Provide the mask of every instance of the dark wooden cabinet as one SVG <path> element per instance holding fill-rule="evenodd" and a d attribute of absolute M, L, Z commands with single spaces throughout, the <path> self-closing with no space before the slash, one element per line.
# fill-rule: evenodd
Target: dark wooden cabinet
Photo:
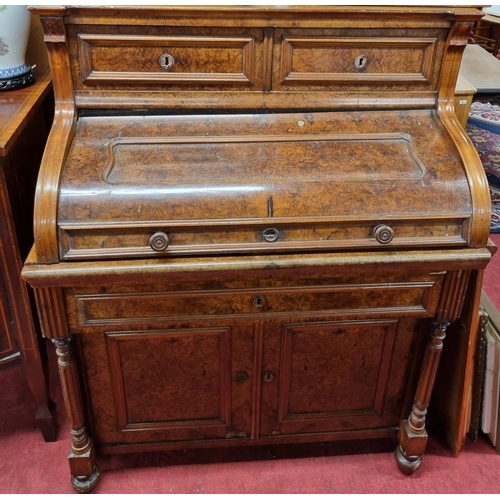
<path fill-rule="evenodd" d="M 396 457 L 399 468 L 408 475 L 420 466 L 427 441 L 425 419 L 448 326 L 459 318 L 470 279 L 487 266 L 490 199 L 482 165 L 453 111 L 455 82 L 470 28 L 481 14 L 478 8 L 317 7 L 71 8 L 35 8 L 41 16 L 54 75 L 56 116 L 42 166 L 35 206 L 35 244 L 22 273 L 35 290 L 44 335 L 55 341 L 72 435 L 69 460 L 73 485 L 79 492 L 92 490 L 100 477 L 94 453 L 119 453 L 176 448 L 398 437 Z"/>
<path fill-rule="evenodd" d="M 54 105 L 49 68 L 42 68 L 36 71 L 36 82 L 27 88 L 0 93 L 0 371 L 22 363 L 29 386 L 37 405 L 36 420 L 45 440 L 53 442 L 56 438 L 56 419 L 55 406 L 49 397 L 46 360 L 45 341 L 40 338 L 38 321 L 33 298 L 20 275 L 23 261 L 26 257 L 33 242 L 32 222 L 33 216 L 33 201 L 37 176 L 46 140 L 50 129 Z"/>

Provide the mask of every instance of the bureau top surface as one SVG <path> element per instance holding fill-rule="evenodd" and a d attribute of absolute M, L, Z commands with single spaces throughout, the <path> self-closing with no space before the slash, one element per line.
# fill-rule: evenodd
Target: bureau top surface
<path fill-rule="evenodd" d="M 168 5 L 140 6 L 136 5 L 106 6 L 71 5 L 61 6 L 33 6 L 29 8 L 36 14 L 51 15 L 65 14 L 70 15 L 91 13 L 95 21 L 98 14 L 119 16 L 124 15 L 130 16 L 136 13 L 167 13 L 172 15 L 189 13 L 189 17 L 194 17 L 201 13 L 204 17 L 207 12 L 217 16 L 225 17 L 233 15 L 238 16 L 247 14 L 249 16 L 258 15 L 262 21 L 268 16 L 307 15 L 323 14 L 343 15 L 347 13 L 362 16 L 377 13 L 393 13 L 400 14 L 405 17 L 414 17 L 420 15 L 447 15 L 478 16 L 479 6 L 435 5 L 407 5 L 403 6 L 389 5 L 257 5 L 189 5 L 185 6 L 179 5 Z"/>

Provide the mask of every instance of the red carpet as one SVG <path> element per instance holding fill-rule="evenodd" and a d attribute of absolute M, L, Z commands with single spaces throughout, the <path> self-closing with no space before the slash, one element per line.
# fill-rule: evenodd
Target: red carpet
<path fill-rule="evenodd" d="M 482 438 L 476 443 L 469 440 L 458 458 L 454 458 L 441 435 L 433 433 L 429 442 L 422 467 L 413 476 L 407 477 L 400 473 L 393 458 L 394 443 L 367 443 L 298 445 L 236 449 L 202 450 L 141 454 L 98 458 L 103 478 L 94 493 L 174 493 L 178 494 L 199 493 L 211 494 L 280 493 L 415 493 L 500 493 L 500 458 L 486 439 Z M 21 366 L 1 374 L 2 388 L 0 392 L 0 493 L 75 493 L 70 484 L 67 457 L 69 446 L 69 433 L 62 401 L 59 380 L 54 376 L 51 382 L 53 398 L 57 401 L 60 426 L 57 443 L 45 443 L 37 429 L 33 418 L 35 409 Z M 54 360 L 52 355 L 52 367 L 54 372 Z"/>
<path fill-rule="evenodd" d="M 500 310 L 500 234 L 490 234 L 490 238 L 499 250 L 487 268 L 485 274 L 483 284 L 483 289 L 494 304 L 495 304 L 496 308 Z"/>

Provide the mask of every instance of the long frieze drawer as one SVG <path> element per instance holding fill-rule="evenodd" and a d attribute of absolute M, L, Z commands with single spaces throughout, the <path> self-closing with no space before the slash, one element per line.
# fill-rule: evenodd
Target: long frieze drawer
<path fill-rule="evenodd" d="M 371 37 L 354 30 L 350 32 L 350 36 L 340 36 L 345 30 L 338 34 L 315 30 L 276 30 L 275 36 L 274 57 L 276 71 L 273 84 L 273 89 L 307 86 L 356 85 L 365 84 L 373 87 L 386 85 L 397 86 L 420 85 L 428 90 L 437 86 L 437 62 L 443 42 L 438 31 L 430 32 L 415 32 L 411 35 L 404 36 L 401 31 L 389 30 Z"/>
<path fill-rule="evenodd" d="M 141 292 L 78 294 L 69 298 L 70 309 L 76 308 L 76 314 L 71 314 L 74 328 L 101 325 L 127 325 L 144 323 L 160 323 L 178 320 L 210 319 L 215 317 L 254 316 L 301 314 L 348 314 L 400 313 L 428 316 L 434 314 L 442 282 L 442 275 L 435 275 L 428 281 L 326 285 L 306 288 L 298 287 L 263 288 L 239 290 L 210 290 L 167 292 Z"/>
<path fill-rule="evenodd" d="M 151 227 L 136 228 L 117 222 L 99 226 L 85 225 L 67 225 L 61 223 L 61 247 L 63 260 L 80 260 L 137 257 L 163 257 L 185 255 L 233 254 L 286 252 L 292 250 L 318 251 L 333 249 L 380 248 L 464 246 L 466 242 L 462 219 L 445 219 L 380 223 L 376 221 L 360 223 L 346 222 L 281 222 L 271 219 L 266 224 L 242 223 L 238 225 L 227 221 L 214 221 L 208 226 L 205 221 L 187 221 Z"/>
<path fill-rule="evenodd" d="M 163 85 L 165 90 L 175 88 L 221 85 L 225 88 L 242 88 L 246 90 L 261 89 L 263 78 L 262 51 L 262 29 L 247 30 L 239 34 L 233 30 L 230 34 L 196 32 L 171 30 L 165 34 L 140 35 L 136 34 L 106 34 L 80 33 L 76 34 L 80 77 L 76 77 L 76 87 L 80 86 L 79 79 L 84 86 L 94 85 L 116 88 L 121 86 L 138 88 L 142 86 Z"/>

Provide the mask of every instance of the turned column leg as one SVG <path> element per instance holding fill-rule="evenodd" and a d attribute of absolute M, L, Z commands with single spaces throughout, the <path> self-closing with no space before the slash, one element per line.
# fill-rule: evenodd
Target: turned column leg
<path fill-rule="evenodd" d="M 100 472 L 95 460 L 95 449 L 91 440 L 86 431 L 78 374 L 72 352 L 71 337 L 53 339 L 57 349 L 59 370 L 67 413 L 71 431 L 71 445 L 68 459 L 70 467 L 72 484 L 74 489 L 79 492 L 86 493 L 92 491 L 96 486 L 100 477 Z"/>
<path fill-rule="evenodd" d="M 442 323 L 434 323 L 431 338 L 427 344 L 426 351 L 412 410 L 408 419 L 400 422 L 398 438 L 399 444 L 395 451 L 396 461 L 401 471 L 406 474 L 410 474 L 420 467 L 427 442 L 428 436 L 425 427 L 425 420 L 440 359 L 446 330 L 450 322 L 446 321 Z"/>
<path fill-rule="evenodd" d="M 58 365 L 66 410 L 71 432 L 71 445 L 69 455 L 69 463 L 72 479 L 72 485 L 78 492 L 91 492 L 95 487 L 101 475 L 95 461 L 95 451 L 92 441 L 86 431 L 81 391 L 77 369 L 73 354 L 65 307 L 63 290 L 59 288 L 47 288 L 41 287 L 34 289 L 40 323 L 44 337 L 51 339 L 56 346 L 56 351 L 58 358 Z"/>
<path fill-rule="evenodd" d="M 410 474 L 420 467 L 427 442 L 428 437 L 425 427 L 425 420 L 441 356 L 446 331 L 450 323 L 459 318 L 465 295 L 471 271 L 454 271 L 447 273 L 443 285 L 441 296 L 432 330 L 431 337 L 427 344 L 416 393 L 412 410 L 408 419 L 400 422 L 398 438 L 399 444 L 395 451 L 395 455 L 398 466 L 403 473 Z"/>

